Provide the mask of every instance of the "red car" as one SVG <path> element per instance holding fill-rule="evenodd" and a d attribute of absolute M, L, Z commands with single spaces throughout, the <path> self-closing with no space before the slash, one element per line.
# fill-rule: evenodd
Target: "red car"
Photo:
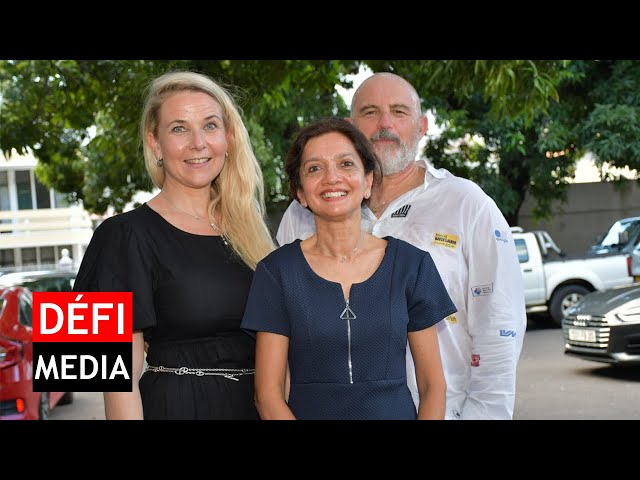
<path fill-rule="evenodd" d="M 73 402 L 73 392 L 33 392 L 32 384 L 33 372 L 32 325 L 32 299 L 30 290 L 20 286 L 6 287 L 0 286 L 0 420 L 47 419 L 51 410 L 57 405 L 67 404 Z"/>

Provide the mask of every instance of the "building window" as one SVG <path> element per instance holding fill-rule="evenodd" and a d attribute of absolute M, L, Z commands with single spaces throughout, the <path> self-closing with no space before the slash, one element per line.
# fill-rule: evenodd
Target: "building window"
<path fill-rule="evenodd" d="M 35 181 L 36 193 L 37 208 L 51 208 L 51 203 L 50 190 L 46 187 L 34 176 Z"/>
<path fill-rule="evenodd" d="M 52 265 L 56 263 L 56 257 L 55 248 L 52 246 L 48 246 L 44 247 L 40 247 L 40 260 L 41 264 L 50 264 Z"/>
<path fill-rule="evenodd" d="M 31 188 L 30 173 L 29 171 L 16 171 L 15 174 L 17 192 L 18 200 L 18 210 L 28 209 L 32 209 L 33 205 Z"/>
<path fill-rule="evenodd" d="M 3 249 L 1 250 L 0 251 L 0 267 L 11 267 L 15 266 L 14 253 L 13 249 Z"/>
<path fill-rule="evenodd" d="M 8 180 L 8 175 L 6 171 L 0 171 L 0 211 L 10 210 L 10 202 Z"/>
<path fill-rule="evenodd" d="M 37 256 L 37 252 L 35 246 L 30 248 L 25 248 L 21 249 L 22 263 L 23 266 L 34 265 L 38 265 Z"/>

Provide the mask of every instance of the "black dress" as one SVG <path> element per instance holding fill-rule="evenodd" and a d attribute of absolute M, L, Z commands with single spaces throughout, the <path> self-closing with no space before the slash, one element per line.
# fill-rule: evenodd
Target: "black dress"
<path fill-rule="evenodd" d="M 107 219 L 96 229 L 85 254 L 74 287 L 74 291 L 133 291 L 133 330 L 144 332 L 145 341 L 149 343 L 147 363 L 154 367 L 212 369 L 253 369 L 255 365 L 255 340 L 240 328 L 253 272 L 236 257 L 220 237 L 191 234 L 175 227 L 144 203 L 136 209 Z M 216 375 L 195 375 L 145 371 L 139 382 L 145 419 L 259 419 L 253 401 L 254 375 L 241 375 L 233 379 Z"/>

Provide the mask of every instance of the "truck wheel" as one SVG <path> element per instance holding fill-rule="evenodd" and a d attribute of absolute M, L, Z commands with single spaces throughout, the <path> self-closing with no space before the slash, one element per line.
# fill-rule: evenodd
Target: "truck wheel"
<path fill-rule="evenodd" d="M 590 292 L 587 288 L 580 285 L 566 285 L 555 291 L 550 300 L 549 305 L 549 311 L 553 324 L 557 327 L 561 327 L 562 321 L 568 310 Z"/>

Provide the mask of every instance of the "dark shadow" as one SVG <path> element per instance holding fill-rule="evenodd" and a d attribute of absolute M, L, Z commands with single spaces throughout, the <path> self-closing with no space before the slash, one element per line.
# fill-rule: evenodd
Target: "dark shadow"
<path fill-rule="evenodd" d="M 603 378 L 626 381 L 640 381 L 640 366 L 636 365 L 607 365 L 603 364 L 602 366 L 594 368 L 583 368 L 575 371 L 577 374 L 587 376 L 595 376 Z"/>
<path fill-rule="evenodd" d="M 533 313 L 527 313 L 527 331 L 536 330 L 544 330 L 559 329 L 553 322 L 547 312 L 537 312 Z"/>

